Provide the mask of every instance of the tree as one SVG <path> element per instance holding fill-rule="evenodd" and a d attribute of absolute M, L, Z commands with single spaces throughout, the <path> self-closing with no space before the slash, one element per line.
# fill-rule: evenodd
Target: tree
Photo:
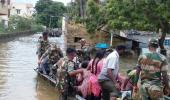
<path fill-rule="evenodd" d="M 86 27 L 88 32 L 91 33 L 95 32 L 95 31 L 100 25 L 104 24 L 106 20 L 105 11 L 106 10 L 103 6 L 102 4 L 101 6 L 98 2 L 100 1 L 94 0 L 88 0 L 86 10 L 87 14 L 86 15 Z"/>
<path fill-rule="evenodd" d="M 27 18 L 16 15 L 12 15 L 14 16 L 10 16 L 9 20 L 9 24 L 8 29 L 12 31 L 13 30 L 31 30 L 31 26 L 33 22 L 33 19 L 31 18 Z"/>
<path fill-rule="evenodd" d="M 170 0 L 109 0 L 109 2 L 107 2 L 106 9 L 107 10 L 106 13 L 108 17 L 107 23 L 110 28 L 120 30 L 128 29 L 132 29 L 148 31 L 157 31 L 160 29 L 162 30 L 162 34 L 160 39 L 159 40 L 159 44 L 162 52 L 164 49 L 163 43 L 165 39 L 166 33 L 168 33 L 170 30 L 170 8 Z"/>
<path fill-rule="evenodd" d="M 36 15 L 37 22 L 42 24 L 48 27 L 61 27 L 61 19 L 66 10 L 66 9 L 63 3 L 50 0 L 40 0 L 36 3 L 35 7 L 36 11 L 35 17 Z"/>

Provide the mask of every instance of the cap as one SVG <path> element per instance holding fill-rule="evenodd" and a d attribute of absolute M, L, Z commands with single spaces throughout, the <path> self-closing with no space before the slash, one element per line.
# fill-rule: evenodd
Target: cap
<path fill-rule="evenodd" d="M 73 48 L 67 48 L 66 52 L 67 54 L 72 53 L 76 53 L 76 50 Z"/>
<path fill-rule="evenodd" d="M 149 40 L 149 44 L 153 44 L 158 45 L 158 40 L 154 38 L 153 38 Z"/>
<path fill-rule="evenodd" d="M 46 31 L 41 34 L 44 36 L 48 35 L 48 32 Z"/>
<path fill-rule="evenodd" d="M 85 39 L 81 39 L 80 41 L 87 41 Z"/>

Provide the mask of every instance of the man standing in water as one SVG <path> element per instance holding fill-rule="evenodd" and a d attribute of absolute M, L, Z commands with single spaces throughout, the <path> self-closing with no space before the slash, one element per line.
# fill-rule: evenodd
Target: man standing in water
<path fill-rule="evenodd" d="M 58 65 L 57 74 L 57 85 L 58 89 L 61 93 L 62 97 L 62 100 L 68 100 L 68 95 L 72 95 L 74 91 L 73 87 L 75 84 L 75 78 L 70 76 L 70 75 L 72 72 L 72 71 L 76 70 L 76 65 L 74 61 L 73 61 L 76 56 L 76 50 L 72 48 L 68 48 L 66 51 L 66 53 L 67 57 L 59 60 L 58 64 L 56 65 Z"/>
<path fill-rule="evenodd" d="M 168 68 L 168 64 L 165 56 L 162 55 L 156 52 L 156 50 L 158 47 L 158 41 L 155 39 L 151 39 L 148 46 L 150 53 L 146 53 L 146 54 L 140 56 L 138 60 L 138 65 L 142 66 L 141 67 L 140 78 L 140 91 L 141 99 L 144 100 L 164 100 L 163 95 L 165 91 L 165 93 L 169 94 L 170 92 L 169 81 L 167 73 Z M 163 93 L 163 86 L 166 89 Z"/>
<path fill-rule="evenodd" d="M 117 90 L 118 86 L 118 84 L 116 80 L 118 74 L 119 68 L 119 55 L 123 53 L 124 53 L 124 52 L 126 48 L 126 47 L 122 45 L 118 45 L 120 46 L 117 46 L 115 50 L 111 53 L 109 54 L 105 60 L 105 62 L 101 71 L 101 72 L 98 77 L 99 84 L 101 85 L 103 96 L 103 100 L 110 100 L 111 97 L 111 100 L 116 100 L 116 99 L 119 95 L 119 91 Z"/>
<path fill-rule="evenodd" d="M 48 36 L 48 32 L 43 32 L 42 34 L 42 38 L 40 35 L 38 42 L 38 47 L 37 45 L 38 49 L 37 50 L 38 59 L 39 61 L 42 55 L 43 55 L 50 45 L 49 46 Z"/>
<path fill-rule="evenodd" d="M 90 59 L 89 50 L 88 52 L 89 48 L 85 46 L 86 44 L 86 40 L 85 39 L 81 39 L 80 42 L 81 47 L 80 52 L 81 52 L 81 56 L 80 59 L 81 57 L 80 62 L 85 61 L 90 61 Z"/>

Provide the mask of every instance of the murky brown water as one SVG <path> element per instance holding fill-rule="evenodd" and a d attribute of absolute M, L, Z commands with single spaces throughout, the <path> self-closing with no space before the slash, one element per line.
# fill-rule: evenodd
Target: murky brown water
<path fill-rule="evenodd" d="M 1 42 L 0 45 L 0 100 L 58 100 L 58 97 L 57 92 L 52 86 L 42 79 L 38 78 L 36 73 L 33 69 L 37 66 L 36 45 L 39 35 L 31 35 L 33 36 L 21 37 L 9 42 Z M 49 40 L 56 42 L 63 48 L 64 48 L 63 41 L 63 37 L 59 38 L 55 38 Z"/>
<path fill-rule="evenodd" d="M 9 42 L 1 42 L 0 45 L 0 100 L 58 100 L 58 96 L 57 92 L 52 86 L 42 79 L 37 77 L 37 73 L 33 70 L 37 65 L 36 46 L 39 35 L 31 35 L 33 36 L 21 37 Z M 132 69 L 136 64 L 137 59 L 133 59 L 129 58 L 130 59 L 121 59 L 121 72 L 126 73 L 127 69 Z M 60 38 L 56 38 L 50 39 L 50 41 L 57 42 L 59 46 L 63 49 L 64 49 L 64 40 L 63 36 Z"/>

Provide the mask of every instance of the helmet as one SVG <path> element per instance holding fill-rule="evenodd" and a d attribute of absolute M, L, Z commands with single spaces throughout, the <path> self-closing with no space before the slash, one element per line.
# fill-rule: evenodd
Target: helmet
<path fill-rule="evenodd" d="M 153 47 L 158 48 L 158 44 L 159 46 L 158 41 L 156 38 L 151 38 L 149 41 L 149 46 Z"/>

